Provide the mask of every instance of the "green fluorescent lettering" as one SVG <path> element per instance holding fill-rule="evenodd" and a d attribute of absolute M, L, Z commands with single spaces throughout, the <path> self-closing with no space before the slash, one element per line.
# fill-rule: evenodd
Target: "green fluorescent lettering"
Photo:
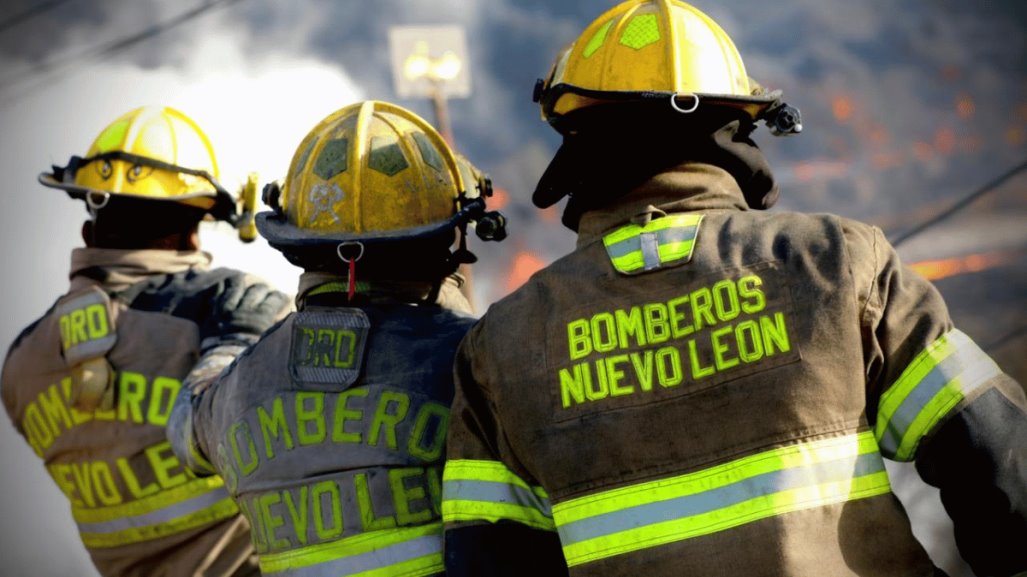
<path fill-rule="evenodd" d="M 716 370 L 721 371 L 731 368 L 739 364 L 739 359 L 735 357 L 725 357 L 725 353 L 729 352 L 730 348 L 729 344 L 721 341 L 723 336 L 733 333 L 733 328 L 730 326 L 725 326 L 713 331 L 711 335 Z"/>
<path fill-rule="evenodd" d="M 281 397 L 276 397 L 272 402 L 271 414 L 269 416 L 264 406 L 257 406 L 257 413 L 258 421 L 265 447 L 265 456 L 269 459 L 275 458 L 271 439 L 280 440 L 284 443 L 286 449 L 290 450 L 294 448 L 293 439 L 288 427 L 284 412 L 284 404 Z"/>
<path fill-rule="evenodd" d="M 43 393 L 38 396 L 38 402 L 52 432 L 54 437 L 61 435 L 60 424 L 66 429 L 71 429 L 71 417 L 58 389 L 56 383 L 48 387 Z"/>
<path fill-rule="evenodd" d="M 90 339 L 98 339 L 107 335 L 109 329 L 107 319 L 107 311 L 105 305 L 98 303 L 89 306 L 85 309 L 86 321 L 88 331 Z"/>
<path fill-rule="evenodd" d="M 426 495 L 425 489 L 420 481 L 416 486 L 410 487 L 406 484 L 406 480 L 413 478 L 421 480 L 423 469 L 418 468 L 395 468 L 389 470 L 389 480 L 395 506 L 397 525 L 404 526 L 423 523 L 433 517 L 430 508 L 422 506 L 418 512 L 411 512 L 411 502 L 424 499 Z"/>
<path fill-rule="evenodd" d="M 64 464 L 55 464 L 48 467 L 49 473 L 72 504 L 74 507 L 81 507 L 85 504 L 77 497 L 76 486 L 68 476 L 71 471 L 71 466 Z"/>
<path fill-rule="evenodd" d="M 138 479 L 135 473 L 129 465 L 126 457 L 121 457 L 116 460 L 116 466 L 125 482 L 127 488 L 134 499 L 140 499 L 156 493 L 159 491 L 158 485 L 152 481 L 144 487 L 140 486 Z"/>
<path fill-rule="evenodd" d="M 25 410 L 24 421 L 22 425 L 25 429 L 29 443 L 38 456 L 42 457 L 44 452 L 52 443 L 54 439 L 53 434 L 44 420 L 37 403 L 32 401 Z"/>
<path fill-rule="evenodd" d="M 740 359 L 746 363 L 751 363 L 760 360 L 763 356 L 763 346 L 758 324 L 753 320 L 747 320 L 738 324 L 735 329 L 736 340 L 738 344 Z"/>
<path fill-rule="evenodd" d="M 169 441 L 166 440 L 149 447 L 144 452 L 154 472 L 155 478 L 162 488 L 166 489 L 174 487 L 186 482 L 185 468 L 180 463 L 172 449 Z"/>
<path fill-rule="evenodd" d="M 387 446 L 393 450 L 398 450 L 398 445 L 396 435 L 396 425 L 406 416 L 410 402 L 408 396 L 400 392 L 384 391 L 380 398 L 373 418 L 368 441 L 373 446 L 377 446 L 383 429 L 385 433 Z M 388 410 L 390 405 L 396 407 L 393 413 Z"/>
<path fill-rule="evenodd" d="M 591 401 L 601 400 L 609 396 L 609 391 L 604 359 L 600 358 L 594 362 L 596 373 L 596 377 L 595 381 L 591 381 L 586 385 L 585 390 L 586 398 Z M 597 386 L 592 386 L 594 384 Z"/>
<path fill-rule="evenodd" d="M 258 457 L 256 447 L 251 434 L 247 421 L 238 421 L 229 428 L 228 435 L 232 451 L 235 457 L 236 468 L 241 472 L 244 477 L 252 474 L 258 465 Z M 243 436 L 243 442 L 247 450 L 248 460 L 244 461 L 242 453 L 240 450 L 240 442 L 239 440 L 240 432 Z"/>
<path fill-rule="evenodd" d="M 639 307 L 635 306 L 627 311 L 619 309 L 615 311 L 615 324 L 617 328 L 619 347 L 623 349 L 633 346 L 642 346 L 646 345 L 646 339 L 645 324 L 642 317 L 642 312 Z"/>
<path fill-rule="evenodd" d="M 715 283 L 712 289 L 712 293 L 716 315 L 720 322 L 728 322 L 738 317 L 741 312 L 740 304 L 738 298 L 736 282 L 732 280 L 725 279 Z"/>
<path fill-rule="evenodd" d="M 573 377 L 569 369 L 560 369 L 559 373 L 562 401 L 562 405 L 565 409 L 570 407 L 572 398 L 576 404 L 584 403 L 585 399 L 584 393 L 586 381 L 590 381 L 590 372 L 587 368 L 587 363 L 578 363 L 572 367 L 573 373 Z"/>
<path fill-rule="evenodd" d="M 713 305 L 711 292 L 709 288 L 704 287 L 695 291 L 691 294 L 691 298 L 694 328 L 697 332 L 706 326 L 714 326 L 716 322 L 712 311 Z"/>
<path fill-rule="evenodd" d="M 655 356 L 655 364 L 660 385 L 664 387 L 670 387 L 678 385 L 684 380 L 679 351 L 674 347 L 665 347 L 656 351 Z"/>
<path fill-rule="evenodd" d="M 670 339 L 671 333 L 668 318 L 668 311 L 665 303 L 654 303 L 644 305 L 643 310 L 646 323 L 646 339 L 649 344 L 657 344 L 665 342 Z"/>
<path fill-rule="evenodd" d="M 215 457 L 218 461 L 219 465 L 217 468 L 220 475 L 225 482 L 225 487 L 231 493 L 235 493 L 238 486 L 238 476 L 237 469 L 233 466 L 233 462 L 229 459 L 227 449 L 223 443 L 219 443 L 215 450 Z"/>
<path fill-rule="evenodd" d="M 66 351 L 74 344 L 71 342 L 72 336 L 70 326 L 70 320 L 68 315 L 62 315 L 59 319 L 59 327 L 62 344 L 62 350 Z"/>
<path fill-rule="evenodd" d="M 335 357 L 334 366 L 337 368 L 348 368 L 352 367 L 354 358 L 356 339 L 356 335 L 352 330 L 344 329 L 338 329 L 335 333 Z M 348 344 L 344 356 L 342 348 L 343 343 Z"/>
<path fill-rule="evenodd" d="M 638 381 L 643 391 L 652 391 L 654 369 L 653 360 L 653 351 L 647 350 L 645 351 L 630 353 L 630 358 Z"/>
<path fill-rule="evenodd" d="M 715 370 L 712 366 L 702 367 L 697 350 L 696 340 L 688 340 L 689 353 L 693 379 L 697 380 L 714 374 Z"/>
<path fill-rule="evenodd" d="M 251 500 L 247 499 L 240 499 L 238 502 L 241 511 L 248 520 L 251 526 L 250 535 L 257 553 L 262 554 L 269 552 L 266 524 L 260 514 L 260 508 L 256 506 L 255 499 Z"/>
<path fill-rule="evenodd" d="M 606 311 L 595 315 L 591 320 L 591 324 L 593 347 L 596 352 L 608 352 L 614 350 L 617 346 L 617 334 L 615 326 L 614 316 Z"/>
<path fill-rule="evenodd" d="M 583 319 L 578 319 L 567 324 L 569 353 L 570 360 L 574 360 L 586 357 L 592 352 L 591 339 L 588 320 Z"/>
<path fill-rule="evenodd" d="M 309 542 L 307 541 L 308 513 L 307 501 L 308 493 L 308 488 L 305 484 L 298 489 L 298 503 L 294 501 L 294 494 L 291 490 L 283 493 L 284 499 L 294 530 L 299 545 L 305 545 Z"/>
<path fill-rule="evenodd" d="M 763 292 L 760 287 L 762 286 L 762 280 L 759 276 L 753 275 L 748 275 L 738 280 L 738 288 L 740 296 L 745 300 L 741 304 L 741 308 L 746 314 L 753 314 L 762 311 L 766 305 L 765 297 Z"/>
<path fill-rule="evenodd" d="M 686 324 L 684 323 L 686 316 L 684 310 L 689 302 L 689 296 L 684 295 L 668 301 L 667 305 L 672 336 L 676 339 L 692 334 L 694 329 L 691 323 Z"/>
<path fill-rule="evenodd" d="M 324 417 L 324 392 L 301 392 L 296 394 L 295 403 L 295 408 L 297 424 L 297 437 L 300 446 L 318 445 L 324 442 L 326 438 L 326 425 Z M 307 400 L 311 401 L 312 407 L 307 407 Z M 311 424 L 314 430 L 309 429 Z"/>
<path fill-rule="evenodd" d="M 128 420 L 128 413 L 131 408 L 131 421 L 140 424 L 144 422 L 141 404 L 145 400 L 147 380 L 143 374 L 126 371 L 122 371 L 119 379 L 118 416 L 118 420 L 124 421 Z"/>
<path fill-rule="evenodd" d="M 441 467 L 436 466 L 426 468 L 426 472 L 429 500 L 435 518 L 441 517 L 441 504 L 442 494 L 441 471 Z"/>
<path fill-rule="evenodd" d="M 790 343 L 783 313 L 778 312 L 773 314 L 773 321 L 767 316 L 760 317 L 760 325 L 764 343 L 764 347 L 767 356 L 772 356 L 778 351 L 782 352 L 786 352 L 790 351 Z M 773 349 L 776 345 L 777 351 Z"/>
<path fill-rule="evenodd" d="M 335 481 L 324 481 L 313 486 L 311 490 L 315 531 L 320 540 L 332 540 L 340 536 L 344 529 L 339 488 Z M 324 497 L 328 498 L 327 508 L 330 514 L 331 526 L 325 526 L 325 506 Z"/>
<path fill-rule="evenodd" d="M 371 500 L 367 477 L 363 472 L 355 475 L 354 482 L 361 519 L 362 528 L 364 532 L 395 528 L 396 522 L 392 516 L 376 517 Z"/>
<path fill-rule="evenodd" d="M 168 420 L 174 405 L 174 402 L 181 387 L 181 382 L 177 379 L 166 377 L 156 377 L 152 384 L 151 398 L 147 412 L 147 422 L 154 425 L 161 426 L 166 426 Z"/>
<path fill-rule="evenodd" d="M 623 379 L 625 375 L 624 371 L 617 367 L 617 363 L 627 363 L 630 357 L 626 354 L 623 354 L 605 358 L 606 371 L 609 381 L 610 395 L 614 397 L 628 395 L 634 392 L 634 388 L 630 385 L 621 385 L 620 383 Z"/>
<path fill-rule="evenodd" d="M 349 432 L 344 429 L 348 421 L 359 421 L 363 415 L 363 411 L 349 408 L 348 403 L 352 397 L 361 397 L 366 398 L 368 394 L 368 389 L 362 388 L 350 389 L 340 394 L 337 399 L 333 424 L 332 437 L 332 441 L 338 443 L 360 443 L 362 437 L 360 432 Z"/>
<path fill-rule="evenodd" d="M 92 483 L 95 488 L 97 496 L 102 505 L 107 506 L 112 506 L 121 504 L 123 499 L 115 485 L 112 473 L 107 462 L 97 461 L 91 464 L 90 469 Z"/>
<path fill-rule="evenodd" d="M 84 342 L 88 339 L 85 329 L 85 315 L 83 309 L 75 309 L 70 314 L 71 318 L 72 344 Z"/>
<path fill-rule="evenodd" d="M 93 493 L 93 489 L 90 478 L 88 468 L 88 463 L 72 463 L 71 468 L 76 487 L 84 502 L 88 507 L 92 508 L 96 506 L 96 500 Z"/>
<path fill-rule="evenodd" d="M 277 529 L 285 524 L 284 516 L 276 515 L 270 507 L 280 504 L 281 498 L 278 492 L 271 492 L 260 495 L 257 500 L 260 511 L 265 523 L 265 528 L 268 541 L 272 550 L 282 550 L 287 549 L 290 545 L 288 538 L 276 538 L 275 534 Z"/>
<path fill-rule="evenodd" d="M 449 408 L 438 403 L 429 402 L 422 405 L 417 414 L 414 425 L 408 440 L 407 450 L 410 455 L 426 462 L 432 462 L 440 457 L 445 446 L 445 442 L 448 426 Z M 426 447 L 424 443 L 424 437 L 429 430 L 434 431 Z M 433 428 L 428 426 L 434 424 Z"/>

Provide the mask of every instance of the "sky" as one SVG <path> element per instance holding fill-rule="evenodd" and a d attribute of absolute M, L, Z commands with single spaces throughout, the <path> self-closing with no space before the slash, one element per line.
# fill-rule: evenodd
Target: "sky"
<path fill-rule="evenodd" d="M 101 129 L 124 112 L 145 104 L 171 105 L 186 112 L 209 134 L 219 158 L 223 183 L 233 190 L 252 171 L 264 182 L 283 175 L 299 141 L 322 117 L 356 100 L 371 98 L 396 102 L 433 121 L 433 109 L 426 99 L 398 98 L 390 66 L 388 31 L 395 25 L 458 25 L 466 32 L 471 95 L 448 102 L 455 147 L 491 176 L 500 193 L 495 200 L 509 220 L 510 237 L 501 244 L 470 241 L 480 260 L 474 270 L 475 300 L 481 310 L 508 293 L 535 270 L 572 249 L 575 236 L 559 225 L 559 208 L 539 211 L 530 204 L 530 193 L 560 141 L 530 99 L 535 79 L 546 74 L 557 51 L 615 2 L 608 0 L 339 0 L 240 0 L 161 2 L 154 0 L 15 0 L 0 8 L 0 169 L 6 177 L 0 221 L 1 258 L 0 347 L 5 350 L 23 327 L 39 316 L 66 288 L 70 249 L 80 245 L 84 206 L 36 183 L 36 174 L 84 152 Z M 1027 159 L 1027 4 L 1015 0 L 987 2 L 887 0 L 697 0 L 693 3 L 720 23 L 737 44 L 749 73 L 803 111 L 804 133 L 776 139 L 762 128 L 754 137 L 769 159 L 782 190 L 778 210 L 829 212 L 878 224 L 891 238 L 936 214 Z M 1020 172 L 965 209 L 898 247 L 907 262 L 943 261 L 948 265 L 924 271 L 974 270 L 1000 263 L 1002 274 L 969 273 L 937 282 L 943 293 L 981 295 L 981 301 L 952 303 L 974 339 L 999 343 L 998 360 L 1019 356 L 1026 343 L 1024 293 L 1010 294 L 1027 286 L 1027 226 L 1027 175 Z M 88 575 L 91 570 L 62 496 L 5 416 L 0 417 L 0 569 L 3 575 Z M 204 227 L 202 241 L 216 264 L 252 270 L 287 292 L 294 292 L 298 272 L 261 240 L 243 245 L 225 225 Z M 904 469 L 896 468 L 896 489 L 914 515 L 927 520 L 915 528 L 953 575 L 965 575 L 937 518 L 938 500 Z M 203 10 L 201 15 L 172 26 L 192 10 Z M 1022 363 L 1011 374 L 1027 381 Z"/>

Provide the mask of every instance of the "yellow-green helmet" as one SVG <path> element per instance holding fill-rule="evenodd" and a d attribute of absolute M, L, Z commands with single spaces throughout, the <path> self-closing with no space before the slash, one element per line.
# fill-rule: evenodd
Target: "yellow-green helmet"
<path fill-rule="evenodd" d="M 594 20 L 576 40 L 559 53 L 547 78 L 536 83 L 534 100 L 540 103 L 542 117 L 560 131 L 564 129 L 563 118 L 574 111 L 602 104 L 662 100 L 681 112 L 691 112 L 706 104 L 737 107 L 755 119 L 764 118 L 769 111 L 781 109 L 780 93 L 769 93 L 749 78 L 740 55 L 731 39 L 718 24 L 696 8 L 679 0 L 629 0 L 615 6 Z M 771 125 L 775 133 L 797 132 L 802 129 L 796 116 L 793 127 Z"/>
<path fill-rule="evenodd" d="M 235 216 L 235 200 L 218 182 L 218 165 L 210 140 L 198 125 L 185 114 L 171 107 L 147 106 L 129 111 L 108 125 L 95 139 L 85 157 L 73 157 L 66 167 L 54 167 L 53 173 L 41 173 L 38 180 L 46 186 L 65 190 L 74 198 L 84 199 L 93 207 L 102 205 L 108 196 L 180 203 L 200 208 L 223 220 L 233 220 Z"/>
<path fill-rule="evenodd" d="M 270 244 L 288 253 L 289 249 L 356 241 L 367 243 L 411 240 L 432 237 L 497 213 L 484 213 L 484 197 L 491 196 L 491 184 L 486 176 L 453 151 L 431 125 L 410 110 L 386 102 L 369 100 L 346 106 L 327 116 L 310 131 L 297 148 L 284 181 L 265 186 L 265 202 L 274 210 L 257 215 L 257 228 Z"/>

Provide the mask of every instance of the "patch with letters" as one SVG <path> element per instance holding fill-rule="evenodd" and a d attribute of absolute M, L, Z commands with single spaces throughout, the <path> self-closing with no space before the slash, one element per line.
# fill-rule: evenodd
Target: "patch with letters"
<path fill-rule="evenodd" d="M 334 390 L 346 389 L 360 377 L 364 351 L 370 326 L 369 318 L 359 309 L 310 307 L 296 314 L 293 324 L 290 347 L 290 373 L 294 382 L 301 385 Z"/>
<path fill-rule="evenodd" d="M 113 348 L 117 341 L 115 321 L 116 314 L 109 297 L 105 292 L 92 286 L 88 290 L 68 295 L 59 301 L 55 310 L 55 315 L 58 319 L 61 338 L 61 346 L 65 361 L 68 366 L 75 366 L 87 359 L 103 357 Z"/>

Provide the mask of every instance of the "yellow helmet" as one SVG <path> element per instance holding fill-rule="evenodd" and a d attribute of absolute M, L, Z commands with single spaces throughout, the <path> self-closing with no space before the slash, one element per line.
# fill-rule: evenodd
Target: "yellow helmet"
<path fill-rule="evenodd" d="M 135 109 L 121 116 L 106 127 L 93 142 L 85 157 L 74 156 L 66 167 L 53 167 L 53 172 L 39 174 L 39 182 L 47 186 L 65 190 L 74 198 L 84 199 L 94 209 L 103 206 L 109 195 L 149 200 L 171 201 L 201 208 L 217 218 L 235 222 L 235 199 L 217 182 L 218 166 L 210 140 L 196 123 L 183 113 L 170 107 L 149 106 Z"/>
<path fill-rule="evenodd" d="M 536 82 L 534 100 L 540 103 L 542 117 L 560 131 L 564 130 L 562 118 L 572 112 L 600 104 L 663 100 L 679 112 L 690 113 L 705 104 L 737 107 L 756 119 L 765 118 L 775 134 L 800 132 L 798 111 L 780 102 L 780 92 L 768 92 L 748 77 L 742 60 L 732 40 L 716 22 L 694 7 L 679 0 L 627 0 L 605 12 L 590 24 L 574 43 L 564 48 L 557 57 L 547 78 Z M 779 119 L 777 112 L 787 112 L 795 117 Z"/>
<path fill-rule="evenodd" d="M 502 225 L 502 217 L 496 213 L 486 213 L 484 198 L 491 195 L 491 184 L 488 178 L 462 157 L 454 153 L 433 127 L 411 111 L 387 102 L 368 100 L 343 107 L 325 118 L 310 131 L 297 148 L 283 183 L 272 183 L 264 188 L 264 201 L 274 210 L 257 215 L 257 226 L 262 236 L 280 250 L 357 241 L 364 243 L 410 240 L 435 236 L 472 222 Z M 505 234 L 500 227 L 490 240 L 500 240 Z"/>

